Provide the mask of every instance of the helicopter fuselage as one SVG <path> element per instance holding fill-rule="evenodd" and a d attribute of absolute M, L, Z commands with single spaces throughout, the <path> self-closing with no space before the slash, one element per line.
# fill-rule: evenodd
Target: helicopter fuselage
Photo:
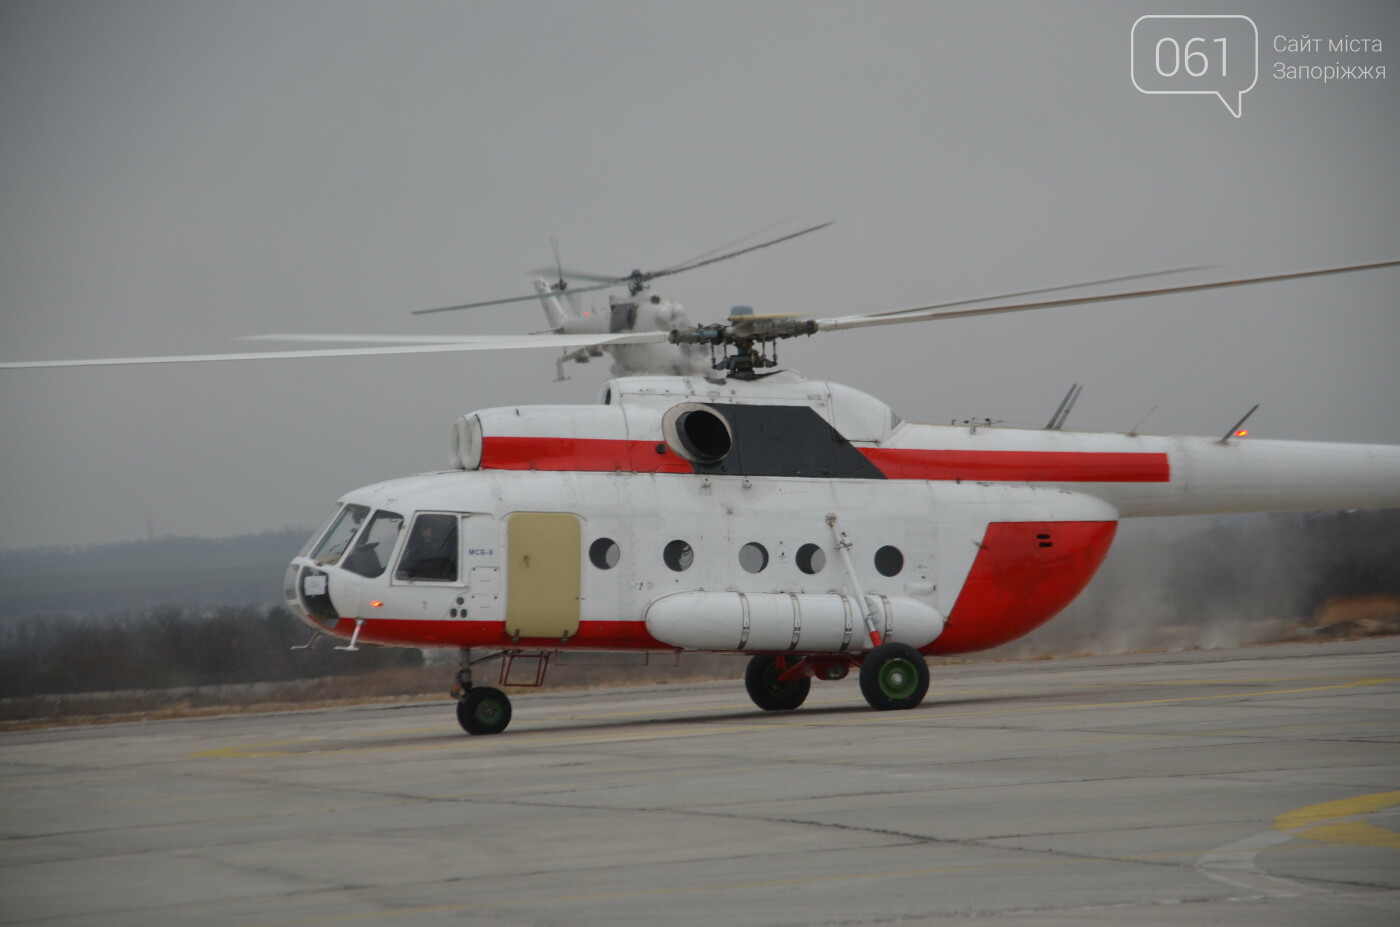
<path fill-rule="evenodd" d="M 1088 584 L 1109 549 L 1119 517 L 1400 505 L 1400 447 L 1087 433 L 983 426 L 935 426 L 900 422 L 881 401 L 846 386 L 781 374 L 757 381 L 637 376 L 609 381 L 600 405 L 493 408 L 462 417 L 453 430 L 453 469 L 383 482 L 347 494 L 330 522 L 289 567 L 285 594 L 291 607 L 313 628 L 368 643 L 420 647 L 749 652 L 860 656 L 883 640 L 906 644 L 927 655 L 985 650 L 1022 636 L 1053 617 Z"/>

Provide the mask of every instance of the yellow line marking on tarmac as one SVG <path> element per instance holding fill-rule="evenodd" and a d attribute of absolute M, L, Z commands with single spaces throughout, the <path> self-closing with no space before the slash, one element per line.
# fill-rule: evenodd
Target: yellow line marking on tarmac
<path fill-rule="evenodd" d="M 1210 851 L 1199 858 L 1196 864 L 1197 871 L 1213 880 L 1271 898 L 1282 898 L 1339 896 L 1336 890 L 1269 873 L 1258 865 L 1259 854 L 1302 849 L 1305 841 L 1383 849 L 1400 849 L 1400 834 L 1374 826 L 1361 819 L 1366 815 L 1380 812 L 1400 804 L 1400 791 L 1364 795 L 1305 806 L 1275 816 L 1271 830 L 1251 835 Z M 1383 899 L 1394 892 L 1376 893 Z"/>
<path fill-rule="evenodd" d="M 876 718 L 881 722 L 898 721 L 902 722 L 1067 711 L 1115 709 L 1207 701 L 1234 700 L 1338 690 L 1400 682 L 1400 677 L 1369 677 L 1340 683 L 1279 689 L 1222 693 L 1152 699 L 1009 707 L 939 712 L 935 716 L 925 712 L 881 712 Z M 510 736 L 523 747 L 573 743 L 608 743 L 761 731 L 770 732 L 776 727 L 824 727 L 846 724 L 875 722 L 867 713 L 852 718 L 797 720 L 800 716 L 783 714 L 766 723 L 721 723 L 702 729 L 684 728 L 616 733 L 580 732 L 574 734 L 524 731 Z M 463 742 L 456 738 L 439 743 L 334 747 L 320 749 L 280 750 L 268 748 L 313 744 L 325 738 L 282 741 L 238 747 L 215 748 L 190 754 L 191 758 L 256 758 L 455 748 Z M 690 711 L 696 714 L 731 711 L 745 706 L 726 705 Z M 645 712 L 608 714 L 593 717 L 638 717 L 658 713 L 649 709 Z M 584 721 L 590 716 L 574 715 L 569 717 Z M 1225 680 L 1221 684 L 1239 685 Z"/>
<path fill-rule="evenodd" d="M 1364 816 L 1400 805 L 1400 791 L 1390 791 L 1325 802 L 1300 808 L 1278 815 L 1273 822 L 1274 829 L 1287 832 L 1297 838 L 1332 844 L 1367 846 L 1388 849 L 1400 849 L 1400 833 L 1381 828 L 1362 820 Z"/>

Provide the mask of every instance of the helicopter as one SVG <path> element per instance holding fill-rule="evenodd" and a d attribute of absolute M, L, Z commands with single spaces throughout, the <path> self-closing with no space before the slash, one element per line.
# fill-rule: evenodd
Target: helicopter
<path fill-rule="evenodd" d="M 558 336 L 583 336 L 587 343 L 579 347 L 566 347 L 556 362 L 556 382 L 567 380 L 563 365 L 570 362 L 585 364 L 605 354 L 611 355 L 613 376 L 660 374 L 669 375 L 704 375 L 711 367 L 705 351 L 693 343 L 672 343 L 664 340 L 633 343 L 620 341 L 596 342 L 598 336 L 641 332 L 662 333 L 694 327 L 680 303 L 649 292 L 651 281 L 722 262 L 827 228 L 831 220 L 740 248 L 733 247 L 768 231 L 772 225 L 683 261 L 650 271 L 635 269 L 626 275 L 614 276 L 563 269 L 557 238 L 550 239 L 555 261 L 554 267 L 534 270 L 534 274 L 553 273 L 554 282 L 537 275 L 533 294 L 412 311 L 415 316 L 499 306 L 538 300 L 549 327 L 543 334 Z M 412 344 L 472 342 L 473 337 L 445 336 L 430 337 L 396 335 L 269 334 L 246 337 L 242 340 L 303 342 L 402 343 Z M 605 312 L 581 304 L 578 298 L 581 294 L 625 287 L 626 295 L 610 294 Z M 568 279 L 583 280 L 593 285 L 571 288 Z"/>
<path fill-rule="evenodd" d="M 504 732 L 513 714 L 504 686 L 542 686 L 550 664 L 570 651 L 745 654 L 745 689 L 761 711 L 799 709 L 814 683 L 857 675 L 863 698 L 877 711 L 914 709 L 930 687 L 927 658 L 989 649 L 1023 636 L 1051 619 L 1083 590 L 1104 560 L 1121 519 L 1147 516 L 1400 507 L 1400 446 L 1251 439 L 1242 419 L 1217 438 L 1072 431 L 1063 427 L 1078 390 L 1072 388 L 1043 429 L 976 423 L 933 425 L 905 421 L 875 395 L 777 368 L 778 342 L 835 331 L 1144 298 L 1400 266 L 1387 262 L 1095 295 L 1004 301 L 1069 288 L 1065 286 L 888 311 L 817 319 L 732 313 L 724 322 L 650 330 L 568 331 L 516 336 L 462 336 L 383 347 L 0 364 L 4 368 L 557 347 L 573 353 L 633 346 L 685 346 L 711 355 L 702 372 L 634 374 L 610 378 L 594 404 L 517 406 L 478 410 L 452 423 L 450 468 L 376 483 L 347 493 L 286 569 L 283 590 L 288 606 L 314 633 L 344 640 L 337 649 L 354 651 L 365 645 L 458 649 L 461 657 L 452 688 L 460 728 L 475 736 Z M 485 663 L 495 663 L 493 685 L 476 682 Z"/>

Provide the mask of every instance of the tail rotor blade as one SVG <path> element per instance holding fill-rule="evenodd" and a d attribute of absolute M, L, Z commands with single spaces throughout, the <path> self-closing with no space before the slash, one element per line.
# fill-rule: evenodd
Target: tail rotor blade
<path fill-rule="evenodd" d="M 555 265 L 557 276 L 557 284 L 555 288 L 558 291 L 564 291 L 568 285 L 564 278 L 558 240 L 556 236 L 551 236 L 551 245 L 555 260 Z"/>

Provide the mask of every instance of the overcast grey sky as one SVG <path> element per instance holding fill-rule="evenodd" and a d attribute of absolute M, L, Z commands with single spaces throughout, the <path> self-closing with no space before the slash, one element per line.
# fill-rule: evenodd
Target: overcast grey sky
<path fill-rule="evenodd" d="M 1400 258 L 1400 4 L 1236 2 L 1213 12 L 1250 14 L 1259 28 L 1259 77 L 1237 120 L 1213 97 L 1139 94 L 1129 77 L 1129 32 L 1139 15 L 1200 12 L 1201 3 L 1014 3 L 248 2 L 6 2 L 0 5 L 0 361 L 244 350 L 232 337 L 265 332 L 519 332 L 543 327 L 536 305 L 413 318 L 410 309 L 531 292 L 528 269 L 550 262 L 549 236 L 558 236 L 567 264 L 616 273 L 674 263 L 777 220 L 837 222 L 828 231 L 659 284 L 699 321 L 721 317 L 734 304 L 825 317 L 1182 265 L 1221 264 L 1224 277 Z M 320 522 L 340 494 L 362 484 L 444 465 L 451 420 L 476 408 L 520 403 L 593 401 L 607 368 L 597 363 L 556 385 L 551 351 L 478 355 L 0 372 L 0 547 L 97 542 L 167 534 L 225 535 Z M 1400 271 L 1385 271 L 1221 293 L 832 335 L 783 347 L 787 365 L 877 393 L 906 418 L 935 422 L 972 416 L 1043 424 L 1072 381 L 1086 385 L 1070 427 L 1127 430 L 1155 405 L 1145 431 L 1219 434 L 1256 401 L 1255 434 L 1269 437 L 1400 444 Z M 1273 63 L 1386 65 L 1388 78 L 1326 82 L 1274 79 Z M 1277 54 L 1274 36 L 1381 38 L 1380 54 Z"/>

